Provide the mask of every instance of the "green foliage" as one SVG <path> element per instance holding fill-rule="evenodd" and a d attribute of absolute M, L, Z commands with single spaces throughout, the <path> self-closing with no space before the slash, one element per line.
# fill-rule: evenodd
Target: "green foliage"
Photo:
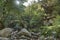
<path fill-rule="evenodd" d="M 42 18 L 43 13 L 44 15 L 44 10 L 45 9 L 41 8 L 41 5 L 37 3 L 38 4 L 33 4 L 25 9 L 25 11 L 24 15 L 27 16 L 27 19 L 29 19 L 28 22 L 29 20 L 28 24 L 30 25 L 30 27 L 34 28 L 39 27 L 43 24 L 41 22 Z M 29 26 L 28 25 L 28 27 L 29 27 Z M 25 18 L 25 19 L 26 19 L 26 18 Z"/>
<path fill-rule="evenodd" d="M 56 31 L 56 35 L 59 35 L 60 33 L 60 14 L 59 16 L 60 12 L 60 0 L 46 0 L 48 1 L 43 0 L 42 2 L 38 3 L 33 3 L 30 5 L 26 7 L 22 4 L 27 1 L 25 0 L 21 0 L 21 4 L 19 4 L 19 6 L 16 5 L 14 1 L 15 0 L 11 0 L 3 1 L 5 0 L 0 0 L 0 21 L 3 21 L 4 25 L 7 26 L 8 26 L 11 21 L 14 20 L 12 21 L 19 20 L 19 23 L 21 27 L 23 25 L 25 27 L 30 31 L 32 31 L 36 32 L 40 31 L 42 35 L 51 35 L 53 31 Z M 45 13 L 45 11 L 43 7 L 41 7 L 42 4 L 46 3 L 48 4 L 46 5 L 52 5 L 53 6 L 53 10 L 52 14 L 56 16 L 57 17 L 53 20 L 55 20 L 53 24 L 53 26 L 45 26 L 41 25 L 43 24 L 42 20 L 43 16 Z M 3 10 L 4 7 L 5 10 Z M 2 12 L 5 11 L 4 13 Z M 40 5 L 40 3 L 41 3 L 41 4 Z M 52 9 L 52 8 L 51 7 L 51 9 Z M 48 11 L 48 10 L 47 9 L 47 11 Z"/>

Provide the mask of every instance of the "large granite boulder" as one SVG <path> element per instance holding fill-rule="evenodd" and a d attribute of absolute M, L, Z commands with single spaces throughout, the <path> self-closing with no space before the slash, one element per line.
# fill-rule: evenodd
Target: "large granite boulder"
<path fill-rule="evenodd" d="M 9 28 L 5 28 L 2 30 L 0 30 L 0 37 L 8 37 L 11 33 L 13 30 L 14 29 Z"/>

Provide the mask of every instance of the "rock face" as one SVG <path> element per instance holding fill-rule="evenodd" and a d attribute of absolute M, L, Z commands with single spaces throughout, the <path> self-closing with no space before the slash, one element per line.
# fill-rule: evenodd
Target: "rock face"
<path fill-rule="evenodd" d="M 5 28 L 2 30 L 0 30 L 0 37 L 8 37 L 11 33 L 13 30 L 10 28 Z"/>

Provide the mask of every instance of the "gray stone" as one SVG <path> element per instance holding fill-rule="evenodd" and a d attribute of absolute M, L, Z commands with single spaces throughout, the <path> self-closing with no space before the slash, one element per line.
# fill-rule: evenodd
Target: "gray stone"
<path fill-rule="evenodd" d="M 11 33 L 13 30 L 10 28 L 6 28 L 2 30 L 0 30 L 0 36 L 3 37 L 8 37 Z"/>
<path fill-rule="evenodd" d="M 0 37 L 0 40 L 9 40 L 9 38 Z"/>
<path fill-rule="evenodd" d="M 26 34 L 30 36 L 31 36 L 31 33 L 26 29 L 25 28 L 21 29 L 21 31 L 17 34 L 21 34 L 19 35 L 24 34 L 22 35 Z"/>

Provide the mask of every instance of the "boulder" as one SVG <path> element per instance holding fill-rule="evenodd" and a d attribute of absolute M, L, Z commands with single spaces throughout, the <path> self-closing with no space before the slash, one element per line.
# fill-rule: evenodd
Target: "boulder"
<path fill-rule="evenodd" d="M 14 29 L 9 28 L 5 28 L 2 30 L 0 30 L 0 37 L 8 37 L 11 33 L 13 30 Z"/>
<path fill-rule="evenodd" d="M 9 38 L 0 37 L 0 40 L 9 40 Z"/>
<path fill-rule="evenodd" d="M 21 28 L 21 32 L 20 30 L 18 34 L 22 35 L 26 35 L 31 36 L 31 34 L 27 29 L 23 28 L 22 30 Z"/>

